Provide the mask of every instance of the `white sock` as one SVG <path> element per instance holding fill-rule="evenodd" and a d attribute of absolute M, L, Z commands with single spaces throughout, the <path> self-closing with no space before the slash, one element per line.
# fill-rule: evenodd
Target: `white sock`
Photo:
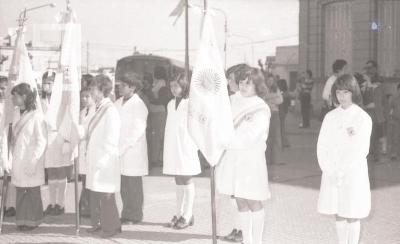
<path fill-rule="evenodd" d="M 240 224 L 239 215 L 238 217 L 238 212 L 237 208 L 238 209 L 236 201 L 236 199 L 232 198 L 230 200 L 233 208 L 234 208 L 233 225 L 233 229 L 241 230 L 239 229 L 241 229 Z"/>
<path fill-rule="evenodd" d="M 357 244 L 359 243 L 360 233 L 360 220 L 348 223 L 347 222 L 348 230 L 348 244 Z"/>
<path fill-rule="evenodd" d="M 6 200 L 6 204 L 5 204 L 7 208 L 13 207 L 16 208 L 16 187 L 10 182 L 9 181 L 7 196 Z"/>
<path fill-rule="evenodd" d="M 182 185 L 176 185 L 176 215 L 178 218 L 183 215 L 183 196 L 184 192 L 183 187 Z"/>
<path fill-rule="evenodd" d="M 243 239 L 243 243 L 246 244 L 252 244 L 252 217 L 250 213 L 250 211 L 242 212 L 239 211 L 238 215 L 240 220 L 240 228 L 242 231 Z"/>
<path fill-rule="evenodd" d="M 253 244 L 262 244 L 262 243 L 264 224 L 265 213 L 264 208 L 258 211 L 252 212 L 251 211 L 252 219 L 252 236 Z"/>
<path fill-rule="evenodd" d="M 347 221 L 345 220 L 336 220 L 336 230 L 338 238 L 338 243 L 341 244 L 348 244 L 347 239 L 348 241 L 348 234 Z"/>
<path fill-rule="evenodd" d="M 195 187 L 193 182 L 187 185 L 184 185 L 183 190 L 184 190 L 183 199 L 183 217 L 188 221 L 190 220 L 193 214 L 193 209 L 195 194 Z"/>
<path fill-rule="evenodd" d="M 53 207 L 56 203 L 57 193 L 57 185 L 58 181 L 56 180 L 50 180 L 48 181 L 49 197 L 49 204 L 53 205 Z"/>
<path fill-rule="evenodd" d="M 57 185 L 57 194 L 56 203 L 62 207 L 66 206 L 65 205 L 65 197 L 66 193 L 67 179 L 65 178 L 66 179 L 58 180 Z"/>

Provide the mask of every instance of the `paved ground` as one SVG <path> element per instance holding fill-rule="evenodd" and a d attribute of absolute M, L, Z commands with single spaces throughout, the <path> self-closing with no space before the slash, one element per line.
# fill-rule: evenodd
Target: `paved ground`
<path fill-rule="evenodd" d="M 330 244 L 336 243 L 333 217 L 319 215 L 316 211 L 316 207 L 320 180 L 320 171 L 316 161 L 315 150 L 316 139 L 319 125 L 317 121 L 313 121 L 311 129 L 301 130 L 297 128 L 297 118 L 289 116 L 289 135 L 292 147 L 284 152 L 281 160 L 283 164 L 269 166 L 270 181 L 273 198 L 265 203 L 266 211 L 266 217 L 264 235 L 264 243 L 279 244 Z M 74 217 L 71 213 L 60 217 L 47 217 L 45 223 L 32 233 L 26 234 L 17 232 L 12 218 L 6 220 L 3 233 L 0 237 L 0 243 L 26 244 L 31 243 L 62 243 L 66 244 L 85 243 L 186 243 L 191 244 L 211 243 L 210 191 L 208 178 L 203 176 L 195 178 L 196 188 L 196 198 L 194 210 L 195 226 L 179 232 L 162 226 L 173 215 L 175 207 L 175 197 L 174 182 L 172 178 L 159 175 L 161 169 L 157 168 L 152 170 L 152 176 L 146 177 L 144 181 L 145 189 L 145 215 L 143 223 L 133 226 L 123 226 L 123 233 L 109 240 L 105 240 L 86 234 L 85 229 L 89 228 L 87 220 L 83 219 L 80 236 L 75 235 Z M 400 244 L 400 162 L 387 162 L 370 165 L 373 203 L 370 217 L 362 222 L 362 234 L 361 243 L 366 244 Z M 218 233 L 222 235 L 230 231 L 232 227 L 232 214 L 234 210 L 231 206 L 228 198 L 218 195 L 217 200 L 218 224 Z M 72 208 L 73 197 L 72 190 L 68 198 L 68 208 Z"/>

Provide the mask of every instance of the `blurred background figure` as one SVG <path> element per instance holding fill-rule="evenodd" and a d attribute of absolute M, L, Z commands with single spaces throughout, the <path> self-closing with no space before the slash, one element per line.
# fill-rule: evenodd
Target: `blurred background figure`
<path fill-rule="evenodd" d="M 303 73 L 301 78 L 300 81 L 298 89 L 299 89 L 299 97 L 301 106 L 302 122 L 301 124 L 300 122 L 299 128 L 309 128 L 310 126 L 310 118 L 312 106 L 311 101 L 311 93 L 313 88 L 314 82 L 312 78 L 312 72 L 311 70 L 307 70 L 307 71 Z"/>

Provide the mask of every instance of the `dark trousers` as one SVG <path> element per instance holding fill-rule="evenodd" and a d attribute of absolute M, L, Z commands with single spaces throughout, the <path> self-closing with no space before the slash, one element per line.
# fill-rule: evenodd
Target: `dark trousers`
<path fill-rule="evenodd" d="M 267 164 L 272 164 L 283 163 L 280 160 L 282 148 L 280 123 L 279 112 L 277 111 L 272 111 L 271 114 L 269 132 L 267 140 L 267 148 L 265 154 L 266 154 L 266 158 Z"/>
<path fill-rule="evenodd" d="M 91 222 L 92 226 L 101 226 L 101 229 L 105 232 L 114 232 L 122 227 L 120 221 L 114 193 L 106 193 L 100 192 L 90 191 L 90 208 Z"/>
<path fill-rule="evenodd" d="M 90 192 L 86 187 L 86 175 L 80 175 L 81 180 L 82 184 L 82 189 L 79 202 L 79 211 L 81 216 L 90 216 Z"/>
<path fill-rule="evenodd" d="M 127 176 L 121 175 L 121 196 L 123 207 L 121 215 L 121 219 L 127 220 L 135 222 L 140 222 L 143 218 L 143 204 L 144 200 L 143 191 L 143 182 L 141 176 Z"/>
<path fill-rule="evenodd" d="M 302 113 L 303 127 L 309 127 L 310 125 L 310 119 L 311 101 L 311 95 L 308 93 L 303 93 L 301 94 L 300 94 L 301 112 Z"/>
<path fill-rule="evenodd" d="M 16 224 L 19 226 L 33 226 L 31 227 L 38 226 L 42 222 L 43 218 L 43 208 L 41 196 L 41 192 L 40 185 L 36 187 L 16 187 Z"/>

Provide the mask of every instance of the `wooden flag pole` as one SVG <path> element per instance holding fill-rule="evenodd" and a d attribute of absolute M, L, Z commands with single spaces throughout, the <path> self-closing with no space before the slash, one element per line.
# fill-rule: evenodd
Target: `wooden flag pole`
<path fill-rule="evenodd" d="M 212 231 L 212 242 L 213 244 L 217 244 L 217 231 L 216 214 L 216 210 L 215 191 L 215 166 L 212 166 L 210 169 L 210 176 L 211 196 L 211 203 Z M 204 0 L 203 5 L 204 3 L 204 14 L 206 14 L 207 8 L 207 0 Z"/>
<path fill-rule="evenodd" d="M 190 0 L 185 0 L 185 77 L 187 80 L 189 84 L 190 80 L 189 73 L 190 68 L 189 63 L 189 13 L 188 8 L 189 10 L 189 5 L 188 1 Z"/>

